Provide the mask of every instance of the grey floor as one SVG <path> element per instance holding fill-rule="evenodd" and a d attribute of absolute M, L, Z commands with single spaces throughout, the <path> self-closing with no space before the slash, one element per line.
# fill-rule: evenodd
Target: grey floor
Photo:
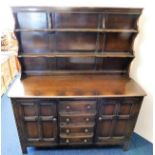
<path fill-rule="evenodd" d="M 38 149 L 30 147 L 28 149 L 28 154 L 31 155 L 152 155 L 153 153 L 153 146 L 152 144 L 136 134 L 133 134 L 129 148 L 129 151 L 124 152 L 121 147 L 115 147 L 89 148 L 82 149 L 78 148 L 72 149 L 56 148 L 52 149 L 48 148 L 49 149 Z M 21 155 L 21 148 L 20 146 L 14 118 L 12 109 L 9 98 L 5 95 L 3 95 L 1 99 L 1 117 L 2 121 L 1 126 L 1 143 L 1 154 L 4 155 Z"/>

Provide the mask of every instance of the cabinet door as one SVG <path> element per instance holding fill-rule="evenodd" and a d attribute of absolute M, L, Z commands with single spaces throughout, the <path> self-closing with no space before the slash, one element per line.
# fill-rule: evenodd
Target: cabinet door
<path fill-rule="evenodd" d="M 110 99 L 104 99 L 100 102 L 99 107 L 99 112 L 97 120 L 96 137 L 96 141 L 97 143 L 101 143 L 113 141 L 113 143 L 118 142 L 120 142 L 130 137 L 136 121 L 136 118 L 138 114 L 140 107 L 140 100 L 135 98 L 122 98 L 112 99 L 108 98 Z"/>
<path fill-rule="evenodd" d="M 44 99 L 39 100 L 31 99 L 33 100 L 27 99 L 23 100 L 18 101 L 19 108 L 20 120 L 22 125 L 22 129 L 24 133 L 24 137 L 27 142 L 35 145 L 42 144 L 46 143 L 53 144 L 57 142 L 57 120 L 56 103 L 53 101 L 47 99 L 43 100 Z"/>

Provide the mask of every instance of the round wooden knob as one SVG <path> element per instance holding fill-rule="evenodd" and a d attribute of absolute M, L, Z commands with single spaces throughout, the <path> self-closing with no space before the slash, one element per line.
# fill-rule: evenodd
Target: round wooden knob
<path fill-rule="evenodd" d="M 66 122 L 70 122 L 70 119 L 68 118 L 66 118 Z"/>
<path fill-rule="evenodd" d="M 57 118 L 53 118 L 53 121 L 56 122 L 57 120 Z"/>
<path fill-rule="evenodd" d="M 86 134 L 87 133 L 88 133 L 89 130 L 87 128 L 84 130 Z"/>
<path fill-rule="evenodd" d="M 89 121 L 91 120 L 88 118 L 86 118 L 87 123 Z"/>
<path fill-rule="evenodd" d="M 84 139 L 84 142 L 87 143 L 89 141 L 86 139 Z"/>
<path fill-rule="evenodd" d="M 102 117 L 99 117 L 98 120 L 102 120 Z"/>
<path fill-rule="evenodd" d="M 69 110 L 70 108 L 70 106 L 66 106 L 66 109 Z"/>
<path fill-rule="evenodd" d="M 92 108 L 91 107 L 89 104 L 87 107 L 88 110 Z"/>
<path fill-rule="evenodd" d="M 69 129 L 66 129 L 66 132 L 67 134 L 71 132 L 70 131 Z"/>
<path fill-rule="evenodd" d="M 69 143 L 70 142 L 69 139 L 66 139 L 66 143 Z"/>

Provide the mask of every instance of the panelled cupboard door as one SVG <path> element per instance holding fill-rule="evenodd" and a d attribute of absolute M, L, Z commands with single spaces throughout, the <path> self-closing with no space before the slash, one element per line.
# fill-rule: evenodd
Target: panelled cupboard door
<path fill-rule="evenodd" d="M 26 99 L 24 100 L 18 100 L 17 102 L 17 106 L 19 106 L 19 117 L 22 126 L 24 138 L 26 142 L 32 144 L 36 145 L 40 143 L 44 144 L 49 143 L 47 144 L 51 143 L 51 145 L 57 142 L 57 120 L 56 103 L 53 101 L 46 99 L 44 100 Z"/>
<path fill-rule="evenodd" d="M 140 109 L 141 103 L 141 98 L 134 98 L 130 97 L 132 98 L 119 98 L 111 99 L 113 98 L 102 99 L 99 104 L 98 109 L 99 107 L 99 111 L 96 124 L 96 143 L 103 143 L 108 141 L 118 142 L 120 142 L 124 140 L 129 138 L 131 134 L 133 129 Z"/>

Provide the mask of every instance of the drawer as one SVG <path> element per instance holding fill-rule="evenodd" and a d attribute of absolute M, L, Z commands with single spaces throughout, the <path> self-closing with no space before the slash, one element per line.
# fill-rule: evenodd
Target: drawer
<path fill-rule="evenodd" d="M 60 127 L 60 133 L 68 135 L 76 134 L 79 133 L 87 135 L 88 134 L 93 134 L 93 129 L 94 131 L 93 125 L 92 127 L 88 126 L 82 127 L 73 127 L 75 126 L 70 127 L 64 126 L 66 127 Z"/>
<path fill-rule="evenodd" d="M 96 101 L 60 101 L 59 108 L 60 113 L 61 111 L 70 112 L 75 112 L 77 111 L 84 112 L 82 111 L 87 112 L 92 112 L 94 111 L 95 113 L 96 109 Z"/>
<path fill-rule="evenodd" d="M 70 145 L 71 143 L 71 145 L 73 144 L 77 145 L 76 144 L 80 145 L 79 144 L 83 145 L 86 144 L 92 144 L 93 140 L 93 137 L 92 136 L 78 137 L 71 137 L 61 136 L 60 134 L 60 144 Z"/>
<path fill-rule="evenodd" d="M 83 115 L 85 116 L 81 115 L 83 116 L 60 116 L 60 123 L 64 124 L 62 125 L 67 124 L 74 124 L 81 123 L 86 124 L 93 123 L 95 120 L 95 115 Z"/>

